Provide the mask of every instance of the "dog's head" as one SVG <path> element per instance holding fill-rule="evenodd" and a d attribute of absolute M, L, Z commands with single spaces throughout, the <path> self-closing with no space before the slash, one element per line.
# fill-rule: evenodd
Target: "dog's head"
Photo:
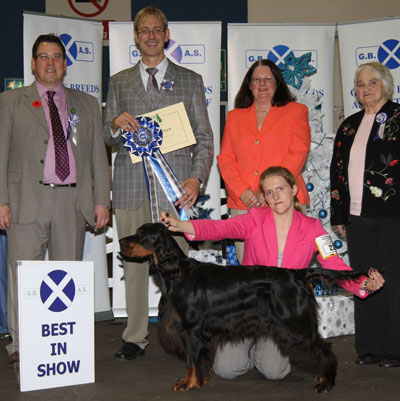
<path fill-rule="evenodd" d="M 144 224 L 137 230 L 135 234 L 127 237 L 122 238 L 120 241 L 120 248 L 122 257 L 127 260 L 132 259 L 142 259 L 154 254 L 155 250 L 155 245 L 160 234 L 163 229 L 164 228 L 162 224 Z"/>
<path fill-rule="evenodd" d="M 168 269 L 167 265 L 178 259 L 182 256 L 182 252 L 166 227 L 160 223 L 149 224 L 145 224 L 138 228 L 135 234 L 121 239 L 120 242 L 121 256 L 126 260 L 130 261 L 139 259 L 143 259 L 149 256 L 153 255 L 153 263 L 156 265 L 162 264 L 164 270 Z"/>

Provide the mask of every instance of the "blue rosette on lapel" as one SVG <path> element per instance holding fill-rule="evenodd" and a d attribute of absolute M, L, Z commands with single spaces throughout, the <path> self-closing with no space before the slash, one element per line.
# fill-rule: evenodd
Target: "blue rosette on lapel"
<path fill-rule="evenodd" d="M 163 139 L 163 134 L 162 130 L 157 122 L 149 117 L 142 116 L 137 118 L 141 128 L 135 132 L 123 130 L 121 137 L 124 147 L 132 154 L 142 158 L 143 165 L 151 212 L 153 222 L 159 222 L 160 217 L 156 187 L 156 180 L 159 182 L 170 204 L 172 209 L 180 220 L 188 220 L 197 215 L 196 209 L 192 207 L 185 207 L 181 209 L 173 204 L 186 193 L 184 189 L 161 152 L 161 147 Z"/>

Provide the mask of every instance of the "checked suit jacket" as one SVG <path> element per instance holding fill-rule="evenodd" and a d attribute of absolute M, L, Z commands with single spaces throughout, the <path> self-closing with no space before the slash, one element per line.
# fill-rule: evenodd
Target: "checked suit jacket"
<path fill-rule="evenodd" d="M 38 105 L 39 95 L 35 82 L 32 85 L 11 91 L 0 93 L 0 203 L 9 203 L 11 214 L 11 222 L 22 224 L 30 224 L 35 220 L 39 212 L 42 198 L 43 188 L 44 161 L 49 137 L 48 127 L 43 109 Z M 108 162 L 102 134 L 102 129 L 100 111 L 97 101 L 94 97 L 76 90 L 65 88 L 67 95 L 67 104 L 68 110 L 75 109 L 80 121 L 77 127 L 77 144 L 71 144 L 76 166 L 77 189 L 77 202 L 80 209 L 87 222 L 91 225 L 95 226 L 94 205 L 101 205 L 108 206 L 110 197 L 109 188 L 109 177 Z"/>
<path fill-rule="evenodd" d="M 114 162 L 113 191 L 113 209 L 135 210 L 140 207 L 147 195 L 147 191 L 142 163 L 132 164 L 128 151 L 123 146 L 120 137 L 112 138 L 110 124 L 113 118 L 126 111 L 133 116 L 139 116 L 180 102 L 184 103 L 197 143 L 191 147 L 187 147 L 164 155 L 175 174 L 181 183 L 189 177 L 195 177 L 205 183 L 208 177 L 213 157 L 213 136 L 206 105 L 203 81 L 200 75 L 192 71 L 177 65 L 168 60 L 168 65 L 164 80 L 174 81 L 172 90 L 160 89 L 159 94 L 153 104 L 149 100 L 141 78 L 139 64 L 118 73 L 110 78 L 103 130 L 106 145 L 118 147 L 117 154 Z M 157 192 L 160 208 L 168 210 L 170 206 L 161 187 L 157 183 Z"/>

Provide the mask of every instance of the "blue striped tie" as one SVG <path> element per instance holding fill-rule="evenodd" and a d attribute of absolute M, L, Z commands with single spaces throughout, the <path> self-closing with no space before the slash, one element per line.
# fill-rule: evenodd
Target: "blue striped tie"
<path fill-rule="evenodd" d="M 158 69 L 156 68 L 147 68 L 146 71 L 147 71 L 149 75 L 146 88 L 147 94 L 151 102 L 152 103 L 153 103 L 158 95 L 159 91 L 158 85 L 156 80 L 155 75 L 158 71 Z"/>

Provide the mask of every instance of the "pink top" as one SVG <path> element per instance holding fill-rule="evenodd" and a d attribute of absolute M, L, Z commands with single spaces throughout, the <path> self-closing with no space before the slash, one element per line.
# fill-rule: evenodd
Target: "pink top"
<path fill-rule="evenodd" d="M 70 174 L 63 182 L 55 173 L 55 154 L 50 114 L 48 103 L 48 97 L 47 93 L 48 89 L 43 85 L 36 81 L 36 85 L 40 96 L 40 99 L 46 119 L 50 134 L 45 158 L 44 169 L 44 183 L 61 184 L 65 185 L 67 184 L 76 183 L 76 170 L 75 161 L 71 145 L 71 140 L 67 140 L 67 145 L 69 160 Z M 67 119 L 67 113 L 68 115 L 66 92 L 63 85 L 61 84 L 55 88 L 54 101 L 57 107 L 59 113 L 65 136 L 67 137 L 67 130 L 68 126 Z"/>
<path fill-rule="evenodd" d="M 276 229 L 271 208 L 251 208 L 247 214 L 237 216 L 227 220 L 192 220 L 195 236 L 186 236 L 191 240 L 221 240 L 226 238 L 237 239 L 244 239 L 244 250 L 243 265 L 256 265 L 277 266 L 278 260 L 278 249 Z M 292 224 L 289 230 L 283 255 L 281 267 L 293 269 L 297 268 L 301 269 L 308 268 L 313 255 L 317 254 L 317 258 L 323 268 L 334 270 L 353 270 L 336 254 L 325 259 L 320 256 L 314 239 L 328 234 L 319 220 L 306 216 L 295 210 Z M 354 294 L 362 298 L 367 297 L 367 292 L 364 296 L 360 296 L 360 284 L 366 277 L 362 277 L 354 281 L 341 283 L 343 287 Z"/>
<path fill-rule="evenodd" d="M 375 118 L 375 114 L 365 114 L 356 133 L 353 144 L 351 148 L 348 169 L 350 200 L 350 214 L 360 216 L 361 210 L 363 191 L 364 174 L 365 156 L 367 143 Z"/>

